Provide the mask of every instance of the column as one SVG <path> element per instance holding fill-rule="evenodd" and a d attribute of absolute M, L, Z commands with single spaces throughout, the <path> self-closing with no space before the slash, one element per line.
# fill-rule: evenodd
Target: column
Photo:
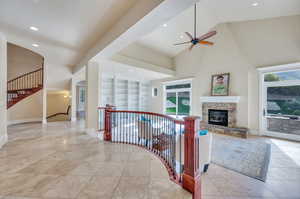
<path fill-rule="evenodd" d="M 86 67 L 86 115 L 86 121 L 85 121 L 87 132 L 94 133 L 98 130 L 98 112 L 97 108 L 99 107 L 100 103 L 100 76 L 101 78 L 99 63 L 95 62 L 89 62 L 87 66 Z"/>
<path fill-rule="evenodd" d="M 76 114 L 77 108 L 77 81 L 75 76 L 73 76 L 71 82 L 71 96 L 72 94 L 71 102 L 71 121 L 74 122 L 77 120 L 77 112 Z"/>
<path fill-rule="evenodd" d="M 7 41 L 5 37 L 1 32 L 0 34 L 0 149 L 7 141 Z"/>
<path fill-rule="evenodd" d="M 47 63 L 46 65 L 45 60 L 44 58 L 43 69 L 43 88 L 42 92 L 43 98 L 43 108 L 42 112 L 43 110 L 42 122 L 43 124 L 47 124 L 47 86 L 48 88 L 47 81 Z"/>

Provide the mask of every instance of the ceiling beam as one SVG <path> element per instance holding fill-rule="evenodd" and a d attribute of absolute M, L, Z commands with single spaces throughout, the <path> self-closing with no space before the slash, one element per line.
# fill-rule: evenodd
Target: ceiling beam
<path fill-rule="evenodd" d="M 110 58 L 112 59 L 109 60 L 116 62 L 121 63 L 126 65 L 144 69 L 160 73 L 171 76 L 175 76 L 175 70 L 170 69 L 149 63 L 144 61 L 138 60 L 134 58 L 129 57 L 119 54 L 117 54 Z"/>
<path fill-rule="evenodd" d="M 162 24 L 168 21 L 198 1 L 199 0 L 140 0 L 109 30 L 105 33 L 101 39 L 89 50 L 85 54 L 82 58 L 80 62 L 74 67 L 73 71 L 74 73 L 81 69 L 89 60 L 93 59 L 98 60 L 102 58 L 108 58 L 112 56 L 127 46 L 131 43 L 146 35 L 150 33 Z"/>

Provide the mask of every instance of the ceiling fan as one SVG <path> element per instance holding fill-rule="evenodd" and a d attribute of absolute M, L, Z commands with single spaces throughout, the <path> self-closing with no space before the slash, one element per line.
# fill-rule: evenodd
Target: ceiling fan
<path fill-rule="evenodd" d="M 217 34 L 217 32 L 216 31 L 212 31 L 205 34 L 197 38 L 196 34 L 197 26 L 197 6 L 195 3 L 194 10 L 194 38 L 189 32 L 185 32 L 185 34 L 192 40 L 185 42 L 173 44 L 176 45 L 182 45 L 191 43 L 189 50 L 192 50 L 194 46 L 198 44 L 208 45 L 212 45 L 215 43 L 208 41 L 204 41 L 207 39 Z"/>

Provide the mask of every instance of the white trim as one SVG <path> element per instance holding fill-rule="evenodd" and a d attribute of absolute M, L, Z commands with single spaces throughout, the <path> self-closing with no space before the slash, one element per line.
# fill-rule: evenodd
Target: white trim
<path fill-rule="evenodd" d="M 7 134 L 0 136 L 0 148 L 2 148 L 3 147 L 6 142 L 7 144 L 8 138 Z"/>
<path fill-rule="evenodd" d="M 206 102 L 223 103 L 238 103 L 240 100 L 240 96 L 204 96 L 199 98 L 202 103 Z"/>
<path fill-rule="evenodd" d="M 29 119 L 21 120 L 16 120 L 8 121 L 8 126 L 18 124 L 26 123 L 39 122 L 43 122 L 43 118 L 33 118 Z"/>
<path fill-rule="evenodd" d="M 72 117 L 71 120 L 71 122 L 76 122 L 77 121 L 77 117 Z"/>
<path fill-rule="evenodd" d="M 290 71 L 300 69 L 300 62 L 296 62 L 298 63 L 293 63 L 281 65 L 270 66 L 258 68 L 256 69 L 261 73 L 273 72 L 286 71 Z"/>
<path fill-rule="evenodd" d="M 170 85 L 168 84 L 173 85 L 187 83 L 191 83 L 192 85 L 192 82 L 194 78 L 195 77 L 188 77 L 190 78 L 186 78 L 174 80 L 163 81 L 162 84 L 166 85 Z"/>
<path fill-rule="evenodd" d="M 252 135 L 258 135 L 259 137 L 260 133 L 258 129 L 249 129 L 249 134 Z"/>

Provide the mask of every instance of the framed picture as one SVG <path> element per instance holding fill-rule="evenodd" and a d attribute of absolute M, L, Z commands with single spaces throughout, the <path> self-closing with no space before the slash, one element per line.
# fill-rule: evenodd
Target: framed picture
<path fill-rule="evenodd" d="M 211 89 L 211 95 L 214 96 L 228 96 L 229 94 L 229 86 L 230 74 L 228 73 L 224 73 L 226 74 L 217 74 L 212 76 Z"/>

